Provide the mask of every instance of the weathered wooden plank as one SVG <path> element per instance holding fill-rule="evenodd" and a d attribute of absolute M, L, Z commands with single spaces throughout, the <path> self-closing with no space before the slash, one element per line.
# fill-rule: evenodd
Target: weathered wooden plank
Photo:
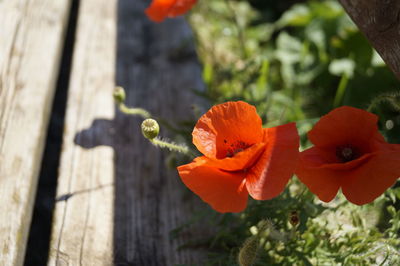
<path fill-rule="evenodd" d="M 62 151 L 58 181 L 56 209 L 54 215 L 50 251 L 49 265 L 111 265 L 112 257 L 113 211 L 114 190 L 113 185 L 114 169 L 112 148 L 106 147 L 99 147 L 92 149 L 85 149 L 74 144 L 75 133 L 89 127 L 95 118 L 109 119 L 113 118 L 114 108 L 110 95 L 114 85 L 115 65 L 116 17 L 115 0 L 80 0 L 77 27 L 69 89 Z M 98 134 L 103 132 L 94 131 Z"/>
<path fill-rule="evenodd" d="M 44 143 L 59 65 L 69 10 L 69 0 L 14 0 L 12 1 L 0 1 L 0 127 L 0 255 L 0 265 L 22 265 L 30 223 Z"/>
<path fill-rule="evenodd" d="M 190 232 L 175 239 L 170 237 L 170 231 L 188 221 L 192 211 L 206 206 L 185 189 L 175 170 L 166 170 L 164 161 L 166 153 L 157 149 L 142 137 L 140 130 L 141 119 L 115 113 L 111 94 L 116 84 L 126 88 L 128 105 L 142 107 L 173 122 L 190 117 L 193 94 L 190 90 L 202 88 L 200 69 L 193 46 L 191 31 L 183 19 L 170 20 L 161 24 L 155 24 L 147 20 L 143 12 L 148 2 L 144 0 L 81 0 L 77 28 L 77 32 L 67 110 L 64 144 L 62 154 L 56 206 L 52 235 L 49 265 L 172 265 L 182 263 L 201 263 L 202 252 L 190 250 L 177 251 L 177 247 L 185 242 L 190 236 Z M 166 132 L 162 129 L 164 137 Z"/>
<path fill-rule="evenodd" d="M 341 3 L 346 11 L 378 52 L 389 67 L 400 80 L 400 0 L 340 0 Z"/>

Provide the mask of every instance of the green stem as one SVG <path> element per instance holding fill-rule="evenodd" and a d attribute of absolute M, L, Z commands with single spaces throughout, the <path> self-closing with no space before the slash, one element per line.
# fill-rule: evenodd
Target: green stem
<path fill-rule="evenodd" d="M 246 59 L 248 58 L 248 55 L 246 47 L 245 40 L 246 40 L 244 30 L 241 24 L 240 24 L 238 16 L 235 10 L 236 9 L 232 7 L 231 4 L 230 0 L 225 0 L 225 2 L 228 8 L 232 14 L 232 20 L 234 24 L 235 24 L 238 31 L 238 43 L 239 43 L 243 58 Z"/>
<path fill-rule="evenodd" d="M 154 144 L 154 145 L 159 147 L 162 148 L 166 148 L 170 150 L 170 151 L 174 151 L 179 152 L 184 154 L 189 155 L 189 148 L 186 146 L 168 142 L 159 138 L 153 138 L 148 140 Z"/>
<path fill-rule="evenodd" d="M 189 149 L 187 146 L 177 144 L 163 140 L 157 137 L 159 133 L 159 126 L 156 120 L 150 119 L 151 115 L 149 112 L 142 108 L 132 108 L 125 105 L 125 98 L 126 98 L 124 89 L 121 87 L 116 87 L 113 94 L 114 99 L 120 111 L 125 114 L 132 115 L 138 115 L 142 116 L 145 120 L 143 121 L 141 126 L 143 135 L 154 145 L 161 148 L 166 148 L 172 151 L 180 152 L 181 153 L 192 156 L 194 158 L 195 156 Z M 164 121 L 165 124 L 171 127 L 168 122 Z"/>
<path fill-rule="evenodd" d="M 128 107 L 123 103 L 119 103 L 118 106 L 119 110 L 123 113 L 130 115 L 139 115 L 146 119 L 151 117 L 150 113 L 144 109 L 140 108 L 132 108 Z"/>
<path fill-rule="evenodd" d="M 343 99 L 347 86 L 349 79 L 347 75 L 348 74 L 343 74 L 340 80 L 336 93 L 334 101 L 334 108 L 339 107 L 343 101 Z"/>

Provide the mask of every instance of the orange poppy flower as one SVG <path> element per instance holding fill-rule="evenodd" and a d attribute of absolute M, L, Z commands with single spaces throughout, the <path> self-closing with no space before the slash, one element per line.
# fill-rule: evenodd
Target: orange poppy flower
<path fill-rule="evenodd" d="M 159 22 L 163 21 L 167 17 L 175 17 L 183 14 L 187 12 L 198 0 L 153 0 L 151 4 L 145 11 L 147 15 L 152 21 Z"/>
<path fill-rule="evenodd" d="M 308 138 L 315 146 L 300 153 L 300 159 L 296 174 L 301 181 L 315 194 L 323 201 L 328 202 L 334 198 L 340 188 L 347 199 L 354 204 L 361 205 L 371 202 L 380 195 L 388 188 L 393 185 L 400 175 L 400 145 L 387 143 L 379 132 L 377 125 L 378 117 L 366 111 L 351 107 L 346 106 L 335 109 L 321 118 L 308 134 Z"/>
<path fill-rule="evenodd" d="M 184 184 L 204 201 L 211 205 L 214 210 L 221 212 L 239 212 L 245 209 L 249 193 L 254 199 L 261 200 L 270 199 L 280 194 L 284 189 L 288 181 L 293 174 L 297 163 L 298 155 L 299 138 L 295 123 L 291 123 L 276 127 L 263 129 L 261 118 L 257 115 L 255 107 L 243 102 L 229 102 L 214 106 L 199 119 L 193 131 L 193 143 L 204 156 L 198 157 L 191 163 L 178 167 L 179 174 Z"/>

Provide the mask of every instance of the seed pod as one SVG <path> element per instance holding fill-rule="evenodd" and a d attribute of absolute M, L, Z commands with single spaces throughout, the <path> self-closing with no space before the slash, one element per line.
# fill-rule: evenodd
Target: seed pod
<path fill-rule="evenodd" d="M 243 245 L 239 252 L 238 257 L 238 261 L 240 266 L 249 266 L 253 265 L 257 257 L 258 250 L 259 244 L 259 239 L 258 235 L 254 235 L 246 240 Z"/>
<path fill-rule="evenodd" d="M 157 137 L 159 133 L 160 129 L 158 124 L 156 120 L 152 119 L 147 119 L 143 121 L 141 125 L 142 133 L 144 136 L 146 138 L 150 140 L 151 140 Z"/>

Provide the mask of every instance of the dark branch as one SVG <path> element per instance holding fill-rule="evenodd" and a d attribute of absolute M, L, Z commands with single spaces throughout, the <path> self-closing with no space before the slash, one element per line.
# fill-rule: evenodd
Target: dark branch
<path fill-rule="evenodd" d="M 386 63 L 400 80 L 400 1 L 396 0 L 339 0 L 349 15 L 355 23 L 364 34 Z"/>

